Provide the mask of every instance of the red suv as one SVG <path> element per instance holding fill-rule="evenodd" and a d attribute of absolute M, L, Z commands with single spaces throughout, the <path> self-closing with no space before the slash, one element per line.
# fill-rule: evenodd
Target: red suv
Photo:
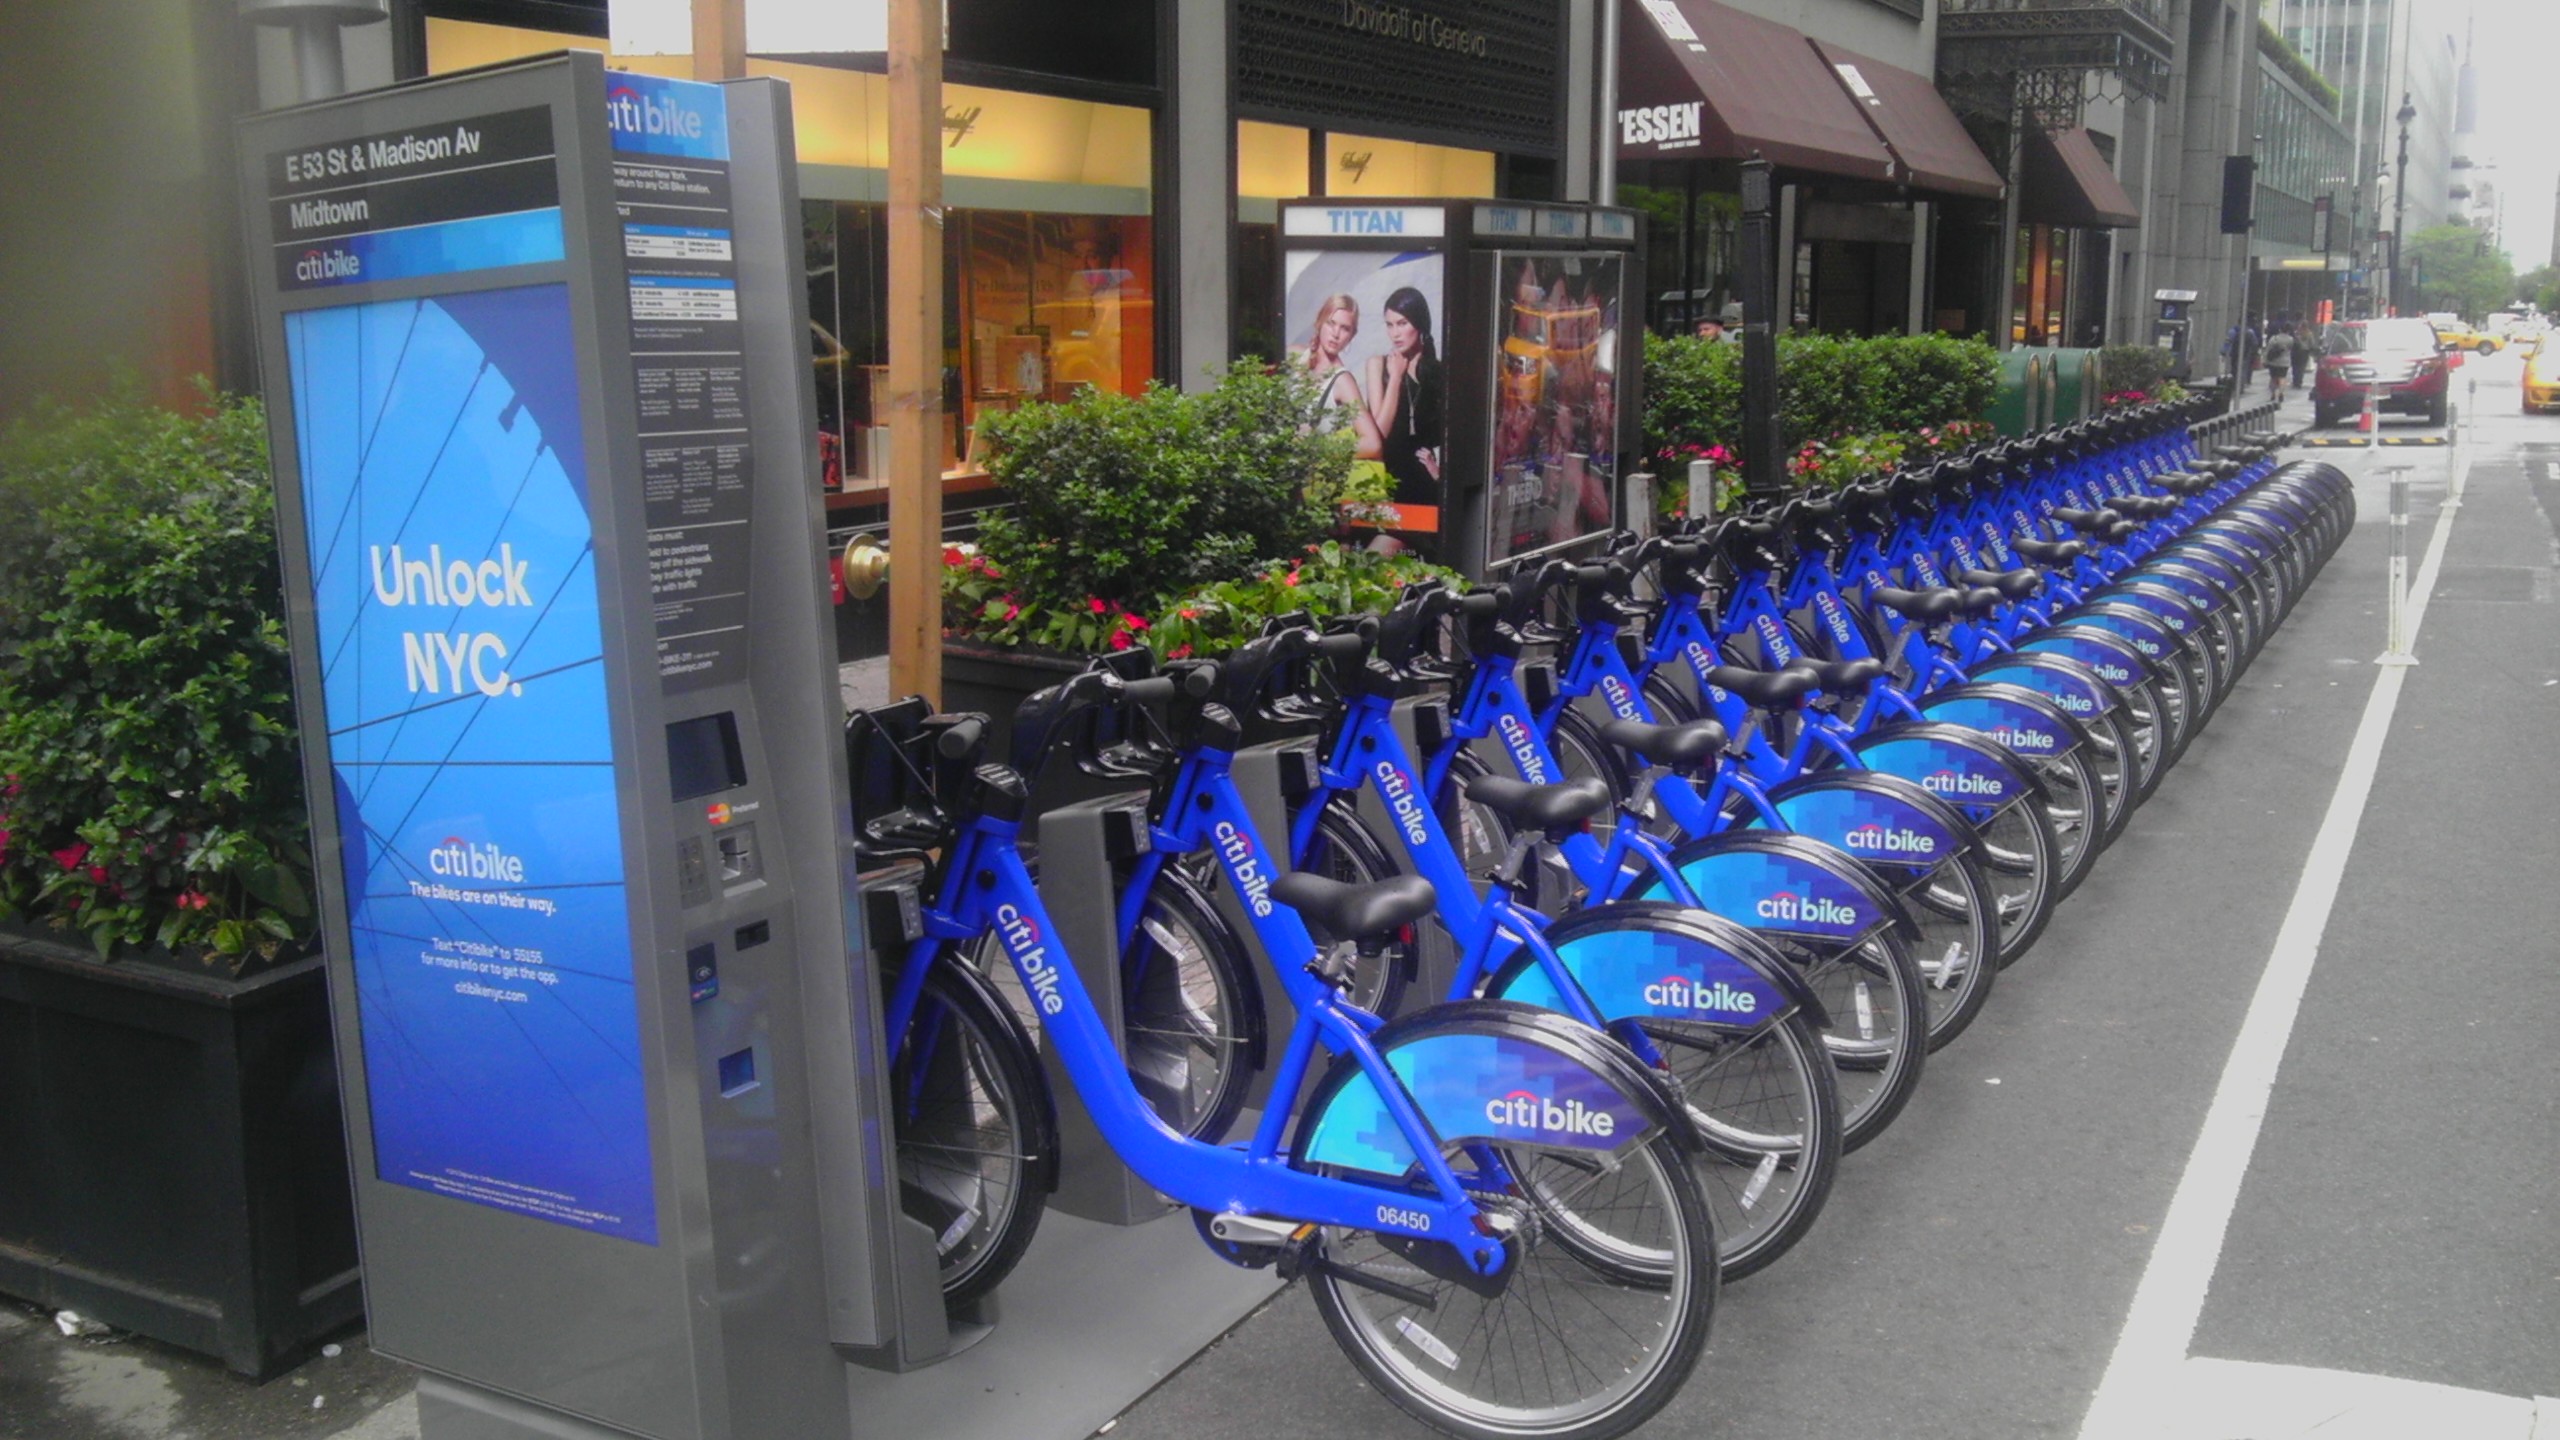
<path fill-rule="evenodd" d="M 2329 326 L 2322 338 L 2320 359 L 2311 392 L 2317 426 L 2330 426 L 2360 412 L 2368 389 L 2375 389 L 2377 411 L 2419 415 L 2437 425 L 2447 419 L 2449 368 L 2435 328 L 2423 318 L 2405 317 L 2344 322 Z"/>

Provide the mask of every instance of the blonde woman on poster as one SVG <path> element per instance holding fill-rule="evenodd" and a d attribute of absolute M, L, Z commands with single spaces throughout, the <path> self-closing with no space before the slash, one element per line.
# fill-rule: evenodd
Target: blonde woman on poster
<path fill-rule="evenodd" d="M 1377 460 L 1382 452 L 1380 430 L 1363 398 L 1360 382 L 1341 358 L 1359 332 L 1359 304 L 1348 294 L 1328 295 L 1318 307 L 1305 354 L 1305 366 L 1319 379 L 1319 407 L 1325 418 L 1318 423 L 1327 429 L 1340 423 L 1340 414 L 1347 409 L 1356 435 L 1355 458 Z"/>

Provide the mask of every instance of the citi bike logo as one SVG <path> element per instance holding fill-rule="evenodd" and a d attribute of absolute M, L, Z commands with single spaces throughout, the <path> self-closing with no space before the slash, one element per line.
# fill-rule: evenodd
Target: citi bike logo
<path fill-rule="evenodd" d="M 1549 783 L 1545 766 L 1540 756 L 1533 734 L 1518 716 L 1505 712 L 1497 718 L 1497 727 L 1524 779 L 1533 784 Z"/>
<path fill-rule="evenodd" d="M 1838 598 L 1827 590 L 1816 593 L 1815 601 L 1824 623 L 1834 636 L 1845 646 L 1853 642 L 1854 633 L 1850 622 Z"/>
<path fill-rule="evenodd" d="M 1713 702 L 1721 704 L 1730 699 L 1729 693 L 1722 688 L 1706 681 L 1706 675 L 1720 664 L 1718 657 L 1703 644 L 1692 641 L 1685 646 L 1684 654 Z"/>
<path fill-rule="evenodd" d="M 1486 1101 L 1484 1113 L 1488 1121 L 1497 1125 L 1542 1132 L 1608 1138 L 1614 1134 L 1616 1118 L 1606 1111 L 1592 1110 L 1571 1097 L 1559 1104 L 1523 1089 Z"/>
<path fill-rule="evenodd" d="M 2052 732 L 2001 725 L 1986 732 L 1990 738 L 2012 750 L 2023 752 L 2049 753 L 2057 749 L 2058 739 Z"/>
<path fill-rule="evenodd" d="M 1645 1003 L 1658 1008 L 1686 1012 L 1750 1015 L 1756 1012 L 1757 997 L 1747 991 L 1737 991 L 1721 980 L 1710 985 L 1697 983 L 1683 977 L 1671 976 L 1644 987 L 1642 994 Z"/>
<path fill-rule="evenodd" d="M 1429 842 L 1421 803 L 1411 778 L 1390 760 L 1380 760 L 1374 769 L 1382 794 L 1400 830 L 1410 844 L 1419 848 Z"/>
<path fill-rule="evenodd" d="M 297 281 L 306 283 L 361 279 L 363 268 L 361 255 L 342 247 L 306 249 L 298 259 L 293 272 Z"/>
<path fill-rule="evenodd" d="M 2005 789 L 1997 777 L 1939 769 L 1924 777 L 1921 782 L 1924 788 L 1934 794 L 1956 796 L 1999 797 Z"/>
<path fill-rule="evenodd" d="M 2052 699 L 2064 709 L 2075 714 L 2094 714 L 2097 708 L 2095 702 L 2088 696 L 2073 692 L 2063 691 L 2050 695 Z"/>
<path fill-rule="evenodd" d="M 653 96 L 630 86 L 621 86 L 609 91 L 608 104 L 612 130 L 619 134 L 700 141 L 704 133 L 704 119 L 701 113 L 683 105 L 674 96 Z"/>
<path fill-rule="evenodd" d="M 997 908 L 995 918 L 1002 943 L 1032 988 L 1042 1014 L 1052 1016 L 1060 1015 L 1064 1008 L 1057 969 L 1048 957 L 1040 928 L 1011 903 Z"/>
<path fill-rule="evenodd" d="M 1852 926 L 1858 922 L 1858 913 L 1854 908 L 1820 896 L 1802 896 L 1782 891 L 1756 902 L 1756 915 L 1767 920 Z"/>
<path fill-rule="evenodd" d="M 1616 715 L 1624 719 L 1638 719 L 1638 711 L 1635 697 L 1625 682 L 1614 675 L 1603 675 L 1599 684 L 1605 701 Z"/>
<path fill-rule="evenodd" d="M 1755 618 L 1755 626 L 1771 661 L 1775 663 L 1783 663 L 1794 658 L 1793 648 L 1783 629 L 1773 617 L 1763 614 Z"/>
<path fill-rule="evenodd" d="M 522 858 L 506 852 L 497 844 L 469 842 L 458 836 L 449 836 L 427 856 L 428 869 L 434 874 L 443 877 L 520 884 L 525 883 L 526 873 Z"/>
<path fill-rule="evenodd" d="M 1844 837 L 1844 847 L 1851 851 L 1864 853 L 1926 856 L 1934 853 L 1937 843 L 1935 837 L 1900 827 L 1888 827 L 1876 821 L 1848 830 Z"/>
<path fill-rule="evenodd" d="M 1238 890 L 1255 916 L 1264 919 L 1271 915 L 1273 907 L 1269 895 L 1271 880 L 1264 870 L 1252 839 L 1230 822 L 1220 821 L 1214 829 L 1213 837 L 1220 855 L 1228 866 Z"/>

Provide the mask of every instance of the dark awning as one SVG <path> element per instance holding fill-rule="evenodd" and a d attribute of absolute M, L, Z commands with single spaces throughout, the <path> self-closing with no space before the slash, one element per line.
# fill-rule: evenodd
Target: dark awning
<path fill-rule="evenodd" d="M 1900 167 L 1825 62 L 1795 29 L 1707 0 L 1622 0 L 1619 152 L 1621 159 L 1747 159 L 1755 151 L 1782 168 L 1888 183 L 1900 180 Z"/>
<path fill-rule="evenodd" d="M 2129 228 L 2141 223 L 2138 208 L 2112 172 L 2087 130 L 2076 128 L 2051 133 L 2030 126 L 2026 134 L 2021 173 L 2020 217 L 2023 222 L 2086 228 Z"/>
<path fill-rule="evenodd" d="M 1915 188 L 1949 195 L 1996 199 L 2004 189 L 2003 177 L 1979 149 L 1928 77 L 1819 40 L 1809 42 L 1838 78 L 1867 121 L 1902 164 L 1905 182 Z"/>

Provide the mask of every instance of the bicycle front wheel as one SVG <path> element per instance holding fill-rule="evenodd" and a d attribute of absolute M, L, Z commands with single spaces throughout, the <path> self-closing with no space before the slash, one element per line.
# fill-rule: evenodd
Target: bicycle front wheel
<path fill-rule="evenodd" d="M 1328 1228 L 1304 1274 L 1319 1315 L 1363 1377 L 1406 1412 L 1445 1433 L 1473 1440 L 1610 1440 L 1655 1415 L 1685 1381 L 1707 1340 L 1718 1277 L 1710 1212 L 1670 1138 L 1658 1133 L 1597 1163 L 1585 1152 L 1505 1148 L 1499 1155 L 1517 1182 L 1517 1254 L 1512 1269 L 1494 1285 L 1470 1285 L 1433 1273 L 1413 1242 L 1363 1231 Z"/>
<path fill-rule="evenodd" d="M 933 1232 L 945 1303 L 959 1306 L 994 1288 L 1017 1263 L 1038 1228 L 1047 1192 L 1054 1186 L 1058 1144 L 1045 1086 L 1021 1030 L 1001 1003 L 947 951 L 932 961 L 913 1022 L 899 1043 L 889 1082 L 901 1200 L 905 1213 Z"/>

